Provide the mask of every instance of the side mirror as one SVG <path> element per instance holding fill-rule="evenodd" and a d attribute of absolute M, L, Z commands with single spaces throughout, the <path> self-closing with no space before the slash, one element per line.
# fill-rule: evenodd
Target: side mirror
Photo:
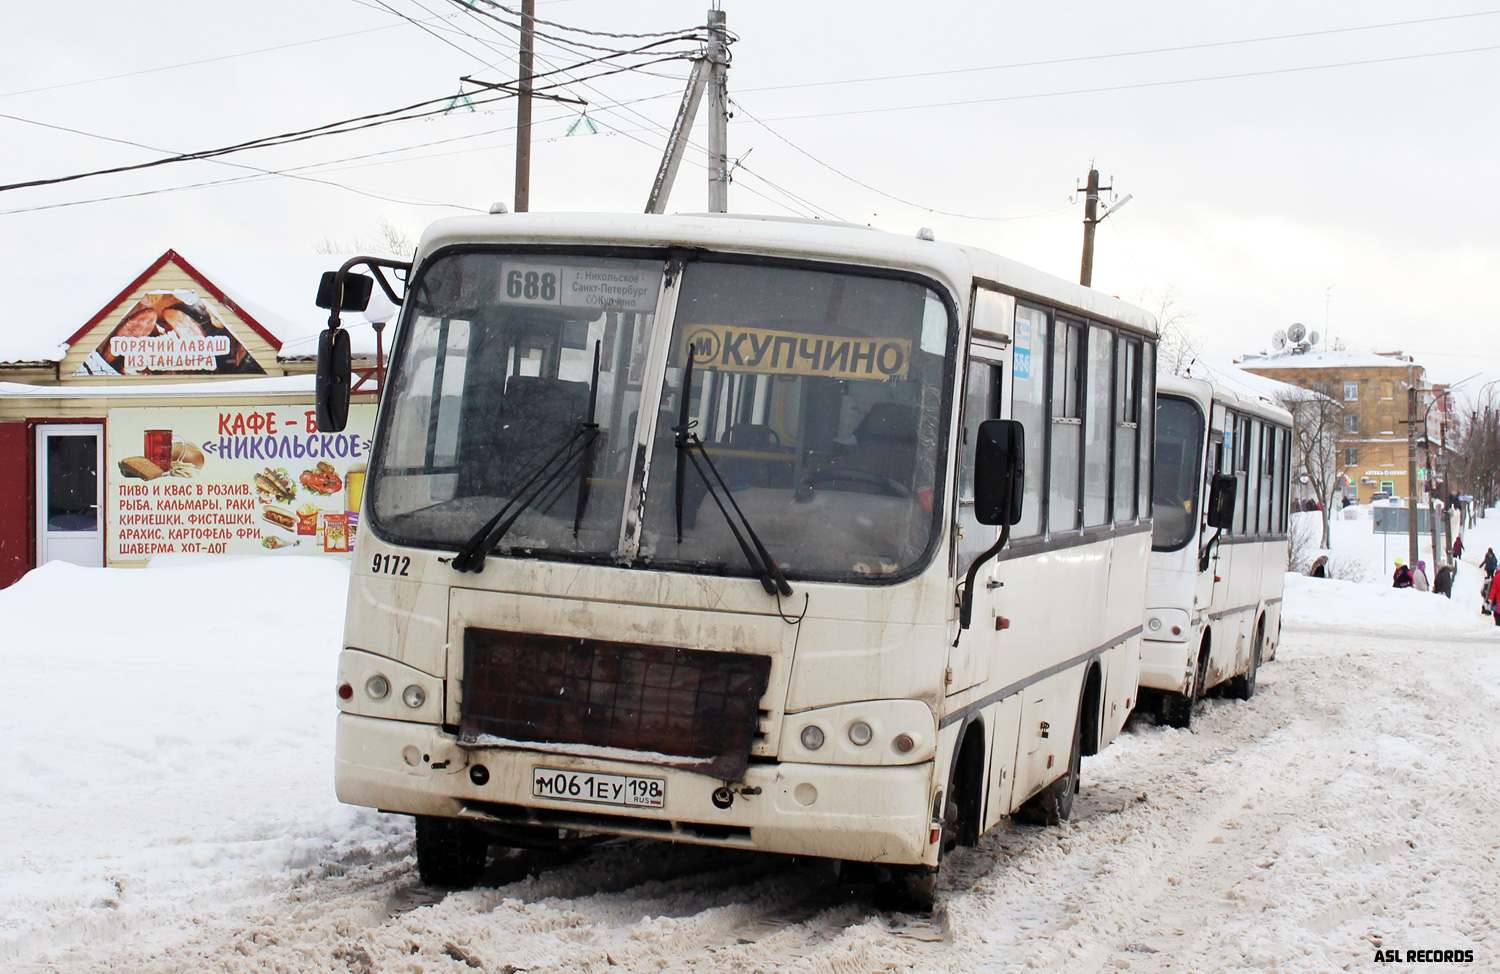
<path fill-rule="evenodd" d="M 1025 464 L 1024 426 L 1017 420 L 991 419 L 980 423 L 975 449 L 974 482 L 975 501 L 974 514 L 979 523 L 986 525 L 1013 525 L 1020 521 L 1024 496 Z"/>
<path fill-rule="evenodd" d="M 341 290 L 338 285 L 339 272 L 329 271 L 322 274 L 317 294 L 316 303 L 318 307 L 328 310 L 351 311 L 364 311 L 368 306 L 374 282 L 372 278 L 364 274 L 345 273 L 343 279 Z"/>
<path fill-rule="evenodd" d="M 1226 530 L 1232 528 L 1237 488 L 1237 483 L 1234 475 L 1218 474 L 1213 477 L 1210 488 L 1207 515 L 1207 522 L 1210 527 L 1221 530 Z"/>
<path fill-rule="evenodd" d="M 322 331 L 319 340 L 316 379 L 316 417 L 320 432 L 342 432 L 347 424 L 351 387 L 351 356 L 349 336 L 345 330 L 329 328 Z"/>

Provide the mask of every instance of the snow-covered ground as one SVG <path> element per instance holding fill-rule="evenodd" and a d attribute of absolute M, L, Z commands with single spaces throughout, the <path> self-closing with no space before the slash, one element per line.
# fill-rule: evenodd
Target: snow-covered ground
<path fill-rule="evenodd" d="M 827 864 L 634 840 L 605 841 L 573 856 L 522 854 L 493 863 L 481 889 L 439 896 L 416 883 L 409 820 L 338 805 L 332 794 L 333 681 L 347 569 L 318 558 L 251 559 L 126 571 L 47 565 L 0 594 L 0 736 L 6 755 L 0 782 L 0 970 L 7 971 L 706 971 L 1368 971 L 1377 948 L 1474 950 L 1473 970 L 1500 970 L 1500 722 L 1500 631 L 1477 612 L 1478 556 L 1500 541 L 1500 513 L 1470 532 L 1456 600 L 1369 584 L 1288 576 L 1283 644 L 1250 703 L 1208 700 L 1190 733 L 1135 720 L 1116 743 L 1084 764 L 1084 788 L 1071 823 L 1051 830 L 1006 825 L 945 865 L 940 912 L 930 921 L 884 912 L 864 894 L 843 889 Z"/>

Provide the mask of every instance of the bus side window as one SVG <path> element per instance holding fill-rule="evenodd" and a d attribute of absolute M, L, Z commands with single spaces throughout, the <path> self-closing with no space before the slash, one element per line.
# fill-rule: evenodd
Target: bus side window
<path fill-rule="evenodd" d="M 1088 331 L 1086 399 L 1084 410 L 1084 526 L 1106 525 L 1111 519 L 1111 497 L 1110 486 L 1112 477 L 1111 450 L 1114 334 L 1111 329 L 1098 325 L 1090 325 Z"/>
<path fill-rule="evenodd" d="M 1082 325 L 1059 320 L 1056 324 L 1052 355 L 1050 398 L 1051 406 L 1051 452 L 1049 466 L 1050 505 L 1049 528 L 1052 532 L 1074 530 L 1079 522 L 1083 403 L 1084 329 Z"/>
<path fill-rule="evenodd" d="M 1246 514 L 1248 507 L 1250 482 L 1248 474 L 1251 451 L 1249 420 L 1235 414 L 1234 421 L 1236 432 L 1234 458 L 1234 471 L 1237 483 L 1233 534 L 1244 536 L 1247 532 L 1247 521 Z"/>
<path fill-rule="evenodd" d="M 1022 519 L 1012 530 L 1014 538 L 1025 538 L 1041 534 L 1045 520 L 1047 470 L 1045 461 L 1050 423 L 1047 412 L 1048 318 L 1044 310 L 1018 306 L 1016 312 L 1014 346 L 1012 356 L 1012 417 L 1022 423 L 1026 431 L 1025 455 L 1026 471 Z"/>
<path fill-rule="evenodd" d="M 1118 342 L 1116 360 L 1114 436 L 1114 520 L 1128 521 L 1136 518 L 1138 494 L 1136 477 L 1139 455 L 1137 439 L 1140 417 L 1140 341 L 1120 335 Z"/>
<path fill-rule="evenodd" d="M 1274 436 L 1273 428 L 1269 424 L 1261 422 L 1261 455 L 1259 504 L 1257 521 L 1262 534 L 1274 534 L 1272 520 L 1273 502 Z"/>
<path fill-rule="evenodd" d="M 1138 443 L 1138 513 L 1142 516 L 1149 516 L 1152 511 L 1154 444 L 1155 437 L 1154 428 L 1156 393 L 1155 345 L 1149 340 L 1141 342 L 1141 360 L 1137 410 L 1139 418 Z"/>

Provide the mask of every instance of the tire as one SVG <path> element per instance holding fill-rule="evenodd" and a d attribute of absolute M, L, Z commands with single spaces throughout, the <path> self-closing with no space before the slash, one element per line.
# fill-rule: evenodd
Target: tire
<path fill-rule="evenodd" d="M 1078 717 L 1076 721 L 1067 771 L 1062 777 L 1045 787 L 1014 812 L 1012 817 L 1024 823 L 1041 826 L 1057 826 L 1070 819 L 1075 797 L 1080 788 L 1081 774 L 1083 712 L 1084 700 L 1081 699 Z"/>
<path fill-rule="evenodd" d="M 1202 696 L 1207 674 L 1208 656 L 1206 652 L 1200 651 L 1198 663 L 1194 671 L 1192 683 L 1187 694 L 1164 692 L 1161 711 L 1161 719 L 1170 727 L 1187 730 L 1191 727 L 1194 708 L 1198 698 Z"/>
<path fill-rule="evenodd" d="M 1262 618 L 1257 624 L 1248 667 L 1246 673 L 1227 681 L 1225 695 L 1234 699 L 1247 700 L 1252 698 L 1256 690 L 1258 672 L 1264 645 L 1264 619 Z"/>
<path fill-rule="evenodd" d="M 416 851 L 419 874 L 422 881 L 427 886 L 451 889 L 468 889 L 482 877 L 488 858 L 489 837 L 474 825 L 462 820 L 429 816 L 416 816 Z"/>

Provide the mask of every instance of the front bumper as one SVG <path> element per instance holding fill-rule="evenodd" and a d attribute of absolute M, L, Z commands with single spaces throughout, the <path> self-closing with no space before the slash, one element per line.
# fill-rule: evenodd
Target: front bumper
<path fill-rule="evenodd" d="M 1191 641 L 1163 641 L 1146 638 L 1141 641 L 1142 650 L 1139 686 L 1182 694 L 1188 693 L 1192 680 L 1196 644 Z"/>
<path fill-rule="evenodd" d="M 342 713 L 338 716 L 335 779 L 337 797 L 344 802 L 400 813 L 543 825 L 551 827 L 879 863 L 936 865 L 938 846 L 929 840 L 933 799 L 933 763 L 888 767 L 850 767 L 783 762 L 750 765 L 744 781 L 733 785 L 734 799 L 728 808 L 716 807 L 711 797 L 724 783 L 706 776 L 657 766 L 508 748 L 461 748 L 437 726 Z M 665 808 L 629 808 L 534 797 L 531 793 L 532 768 L 539 765 L 562 770 L 650 776 L 667 780 Z M 468 771 L 475 764 L 485 765 L 489 781 L 476 786 Z"/>

